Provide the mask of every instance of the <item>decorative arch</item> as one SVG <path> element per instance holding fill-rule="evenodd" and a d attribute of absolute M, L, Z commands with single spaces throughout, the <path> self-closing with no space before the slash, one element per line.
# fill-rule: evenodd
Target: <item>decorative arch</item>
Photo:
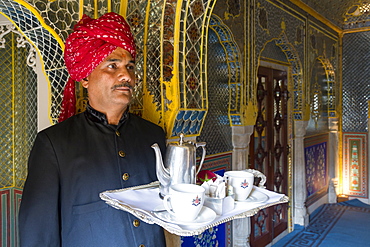
<path fill-rule="evenodd" d="M 50 112 L 51 122 L 56 123 L 58 119 L 60 109 L 60 104 L 62 100 L 62 94 L 65 83 L 68 78 L 68 73 L 64 67 L 63 52 L 63 42 L 53 30 L 44 23 L 42 19 L 33 8 L 24 2 L 20 3 L 8 0 L 0 0 L 0 12 L 11 21 L 30 42 L 36 49 L 42 59 L 44 67 L 44 71 L 49 81 L 49 88 L 51 97 L 50 102 L 52 102 Z"/>
<path fill-rule="evenodd" d="M 334 68 L 329 59 L 328 59 L 323 56 L 316 57 L 322 64 L 325 71 L 327 82 L 327 95 L 328 117 L 334 118 L 337 117 L 336 108 L 336 94 L 335 90 L 336 86 L 335 79 L 335 72 Z"/>
<path fill-rule="evenodd" d="M 211 17 L 209 27 L 216 33 L 221 44 L 225 52 L 226 56 L 226 60 L 229 77 L 228 83 L 229 89 L 229 99 L 228 106 L 229 120 L 230 126 L 237 126 L 244 125 L 245 122 L 243 118 L 243 107 L 245 104 L 245 85 L 243 85 L 242 66 L 240 55 L 240 50 L 233 38 L 233 36 L 230 30 L 222 21 L 219 17 L 213 14 Z"/>
<path fill-rule="evenodd" d="M 293 85 L 293 91 L 290 96 L 293 97 L 293 120 L 303 120 L 304 116 L 304 104 L 303 91 L 302 66 L 298 54 L 295 50 L 293 45 L 289 41 L 285 32 L 282 32 L 280 36 L 275 40 L 275 44 L 280 47 L 286 56 L 287 59 L 290 64 L 292 69 Z"/>
<path fill-rule="evenodd" d="M 187 1 L 178 1 L 176 6 L 166 5 L 166 13 L 170 13 L 174 24 L 169 26 L 174 28 L 171 34 L 172 39 L 167 39 L 170 29 L 165 30 L 162 37 L 167 41 L 162 49 L 168 52 L 164 54 L 164 58 L 162 66 L 162 86 L 164 95 L 162 99 L 165 127 L 168 138 L 176 138 L 181 132 L 188 136 L 196 137 L 200 135 L 202 129 L 208 106 L 207 91 L 207 70 L 206 66 L 207 50 L 207 29 L 210 21 L 210 17 L 216 0 L 191 0 Z M 167 15 L 163 20 L 168 20 Z"/>

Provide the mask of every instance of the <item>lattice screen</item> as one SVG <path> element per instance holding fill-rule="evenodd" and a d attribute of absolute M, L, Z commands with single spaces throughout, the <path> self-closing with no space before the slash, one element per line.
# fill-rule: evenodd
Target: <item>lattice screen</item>
<path fill-rule="evenodd" d="M 1 123 L 0 131 L 2 145 L 0 147 L 1 166 L 0 167 L 0 188 L 13 187 L 22 188 L 27 171 L 26 166 L 31 146 L 34 141 L 37 131 L 37 76 L 33 69 L 27 65 L 28 56 L 36 55 L 28 42 L 18 34 L 10 31 L 11 26 L 1 26 L 1 36 L 5 42 L 4 47 L 0 48 L 0 81 L 2 90 L 0 90 L 0 113 Z"/>
<path fill-rule="evenodd" d="M 209 50 L 208 55 L 208 93 L 209 101 L 212 102 L 209 106 L 209 110 L 207 114 L 202 132 L 197 141 L 204 141 L 208 143 L 212 143 L 212 145 L 207 145 L 207 155 L 231 151 L 232 149 L 232 142 L 231 144 L 232 136 L 228 113 L 228 104 L 229 93 L 228 86 L 229 76 L 228 71 L 224 69 L 227 65 L 225 50 L 224 50 L 218 37 L 214 30 L 210 29 L 208 35 L 208 45 Z"/>
<path fill-rule="evenodd" d="M 72 20 L 65 22 L 60 20 L 63 16 L 68 19 L 67 13 L 63 13 L 59 7 L 63 5 L 58 1 L 48 2 L 35 0 L 36 9 L 39 8 L 42 16 L 43 16 L 45 23 L 57 22 L 59 24 L 55 24 L 55 32 L 60 35 L 59 39 L 53 36 L 50 31 L 45 28 L 44 27 L 33 13 L 23 5 L 11 0 L 0 0 L 0 12 L 9 17 L 22 32 L 38 49 L 43 60 L 44 68 L 50 83 L 51 99 L 50 116 L 55 124 L 58 120 L 63 89 L 68 77 L 67 71 L 64 66 L 63 53 L 62 48 L 58 42 L 60 41 L 60 37 L 63 37 L 67 34 L 58 28 L 64 28 L 68 30 L 68 28 L 72 22 Z M 71 6 L 68 3 L 65 7 L 72 11 L 75 11 L 75 5 Z M 50 11 L 44 12 L 50 7 Z M 67 3 L 73 2 L 72 0 Z M 64 11 L 68 12 L 65 8 Z"/>
<path fill-rule="evenodd" d="M 343 94 L 342 98 L 343 102 L 343 132 L 367 132 L 367 120 L 368 105 L 367 101 L 370 100 L 369 92 L 370 88 L 368 69 L 370 65 L 369 55 L 370 51 L 370 32 L 358 32 L 360 33 L 346 34 L 343 38 Z"/>

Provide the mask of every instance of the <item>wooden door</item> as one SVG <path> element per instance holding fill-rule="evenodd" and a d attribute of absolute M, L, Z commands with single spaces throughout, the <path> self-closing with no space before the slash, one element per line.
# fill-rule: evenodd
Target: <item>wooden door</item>
<path fill-rule="evenodd" d="M 288 164 L 287 113 L 287 102 L 288 98 L 287 83 L 287 72 L 264 67 L 260 67 L 258 71 L 257 95 L 258 107 L 258 113 L 254 133 L 251 138 L 250 149 L 250 168 L 258 170 L 265 174 L 267 178 L 266 187 L 267 189 L 281 193 L 287 194 L 287 180 L 288 174 L 287 170 Z M 251 246 L 254 247 L 264 246 L 271 242 L 273 238 L 277 236 L 287 228 L 287 204 L 281 204 L 279 205 L 270 207 L 260 211 L 252 218 L 251 225 Z"/>

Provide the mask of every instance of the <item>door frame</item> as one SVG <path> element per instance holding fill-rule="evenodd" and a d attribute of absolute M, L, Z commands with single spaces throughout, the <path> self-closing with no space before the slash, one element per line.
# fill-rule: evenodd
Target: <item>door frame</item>
<path fill-rule="evenodd" d="M 274 234 L 273 239 L 269 239 L 272 244 L 277 241 L 280 237 L 293 230 L 292 217 L 292 212 L 294 204 L 292 199 L 293 191 L 293 176 L 292 172 L 293 164 L 292 165 L 294 150 L 294 144 L 293 140 L 294 134 L 294 129 L 293 106 L 293 101 L 291 97 L 287 102 L 287 143 L 289 147 L 287 158 L 288 163 L 286 168 L 287 170 L 287 186 L 286 190 L 287 192 L 287 196 L 291 199 L 288 205 L 287 216 L 287 228 L 284 230 L 279 230 L 279 235 Z M 294 92 L 293 91 L 292 86 L 293 79 L 292 78 L 292 68 L 291 64 L 278 61 L 272 61 L 268 59 L 264 59 L 259 61 L 259 65 L 257 68 L 257 72 L 260 67 L 264 67 L 276 70 L 286 71 L 287 75 L 287 88 L 290 93 Z M 254 145 L 254 140 L 251 139 L 250 146 Z M 254 136 L 254 134 L 251 135 Z"/>

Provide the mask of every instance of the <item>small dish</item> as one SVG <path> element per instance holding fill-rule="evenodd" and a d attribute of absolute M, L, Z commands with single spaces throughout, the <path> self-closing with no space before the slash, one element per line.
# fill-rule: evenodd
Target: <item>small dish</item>
<path fill-rule="evenodd" d="M 180 226 L 185 229 L 188 228 L 196 228 L 200 226 L 206 225 L 208 223 L 212 222 L 216 217 L 216 213 L 211 209 L 207 207 L 203 206 L 199 214 L 195 220 L 188 222 L 179 221 L 172 215 L 166 211 L 164 210 L 162 205 L 159 205 L 152 211 L 155 216 L 160 219 L 167 222 L 176 224 Z"/>
<path fill-rule="evenodd" d="M 261 192 L 257 191 L 253 189 L 251 193 L 246 200 L 239 200 L 234 202 L 239 203 L 250 202 L 257 203 L 261 203 L 267 201 L 269 199 L 268 195 L 265 194 Z"/>

